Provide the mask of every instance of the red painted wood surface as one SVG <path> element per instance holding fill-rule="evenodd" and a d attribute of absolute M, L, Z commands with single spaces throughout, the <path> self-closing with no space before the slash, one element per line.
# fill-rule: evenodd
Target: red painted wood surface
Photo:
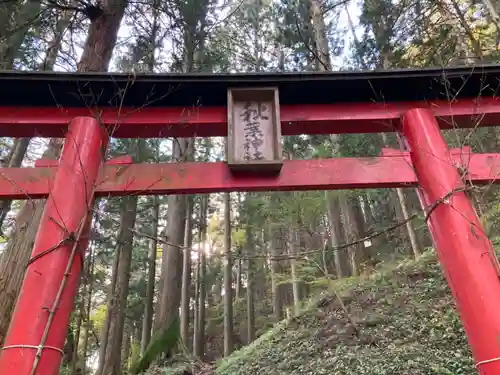
<path fill-rule="evenodd" d="M 127 138 L 150 137 L 198 137 L 227 136 L 227 109 L 223 107 L 192 107 L 184 108 L 160 107 L 146 107 L 138 109 L 125 108 L 115 109 L 62 108 L 52 107 L 43 108 L 29 107 L 0 107 L 0 137 L 63 137 L 71 120 L 78 116 L 96 116 L 113 137 Z M 441 128 L 491 126 L 500 125 L 500 98 L 488 98 L 462 99 L 454 101 L 414 102 L 372 103 L 320 105 L 281 106 L 282 135 L 314 134 L 371 133 L 393 131 L 403 113 L 412 108 L 430 108 L 438 119 Z"/>
<path fill-rule="evenodd" d="M 0 375 L 55 375 L 59 373 L 70 316 L 74 306 L 74 299 L 80 279 L 84 253 L 88 242 L 87 232 L 92 215 L 90 211 L 93 198 L 93 187 L 102 163 L 102 151 L 106 147 L 108 136 L 95 119 L 82 117 L 72 120 L 57 170 L 51 182 L 50 196 L 45 206 L 31 256 L 32 261 L 27 268 L 8 332 L 0 356 Z M 74 240 L 68 240 L 70 232 L 77 238 L 80 231 L 82 240 L 76 244 Z M 52 319 L 51 310 L 54 314 Z"/>
<path fill-rule="evenodd" d="M 238 191 L 270 191 L 374 188 L 415 186 L 417 182 L 409 154 L 385 149 L 384 156 L 369 158 L 342 158 L 286 161 L 279 176 L 259 176 L 248 174 L 232 175 L 225 163 L 187 163 L 129 164 L 131 159 L 108 161 L 101 173 L 96 186 L 96 196 L 115 196 L 133 194 L 143 195 L 166 194 L 187 194 Z M 38 168 L 0 168 L 0 198 L 22 199 L 47 197 L 53 183 L 53 177 L 56 171 L 55 167 Z M 468 177 L 475 184 L 498 183 L 500 174 L 500 154 L 473 154 L 467 149 L 453 151 L 454 163 L 469 169 Z M 42 160 L 38 165 L 55 165 Z"/>
<path fill-rule="evenodd" d="M 500 332 L 500 288 L 499 273 L 500 269 L 491 244 L 466 193 L 462 190 L 465 186 L 460 173 L 453 165 L 453 157 L 449 151 L 432 112 L 426 109 L 415 109 L 408 112 L 403 119 L 403 130 L 411 150 L 411 157 L 419 183 L 430 203 L 440 202 L 431 213 L 433 237 L 442 267 L 456 301 L 478 371 L 482 375 L 500 375 L 500 348 L 498 340 Z"/>

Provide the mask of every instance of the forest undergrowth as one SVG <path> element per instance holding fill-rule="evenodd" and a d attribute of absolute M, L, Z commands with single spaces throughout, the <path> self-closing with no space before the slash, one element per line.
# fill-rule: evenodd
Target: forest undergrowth
<path fill-rule="evenodd" d="M 272 374 L 295 375 L 452 375 L 472 375 L 476 373 L 464 332 L 451 295 L 433 251 L 429 250 L 416 261 L 408 261 L 395 265 L 386 265 L 369 276 L 332 281 L 330 291 L 322 295 L 302 311 L 300 315 L 280 322 L 253 342 L 212 366 L 188 361 L 170 365 L 165 368 L 151 368 L 148 374 L 183 375 L 187 374 L 202 375 L 257 375 Z"/>

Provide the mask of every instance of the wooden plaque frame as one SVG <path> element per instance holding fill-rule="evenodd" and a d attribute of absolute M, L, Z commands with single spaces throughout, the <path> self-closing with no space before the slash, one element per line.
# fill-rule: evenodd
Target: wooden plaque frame
<path fill-rule="evenodd" d="M 229 88 L 227 108 L 228 114 L 228 134 L 226 150 L 227 152 L 227 163 L 232 172 L 254 172 L 279 173 L 283 165 L 281 138 L 281 126 L 278 88 L 274 87 L 263 87 L 261 88 Z M 267 153 L 271 152 L 271 156 L 261 160 L 247 160 L 237 156 L 237 152 L 236 145 L 238 134 L 235 128 L 239 124 L 236 117 L 237 104 L 245 101 L 264 102 L 271 105 L 270 111 L 272 128 L 270 134 L 271 138 L 271 150 L 267 149 Z"/>

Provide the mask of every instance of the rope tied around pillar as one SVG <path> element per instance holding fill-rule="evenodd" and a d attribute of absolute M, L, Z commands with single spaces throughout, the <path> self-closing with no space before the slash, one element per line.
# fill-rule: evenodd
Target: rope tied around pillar
<path fill-rule="evenodd" d="M 500 361 L 500 357 L 495 357 L 497 358 L 494 358 L 487 360 L 480 361 L 475 364 L 475 367 L 478 368 L 482 365 L 488 364 L 494 362 Z"/>
<path fill-rule="evenodd" d="M 17 345 L 12 345 L 0 347 L 0 351 L 2 351 L 8 349 L 15 349 L 19 348 L 24 349 L 36 349 L 37 351 L 37 356 L 41 355 L 42 350 L 47 349 L 53 350 L 58 352 L 62 354 L 64 357 L 64 353 L 65 354 L 63 350 L 59 348 L 51 346 L 37 345 L 31 345 L 15 344 Z"/>

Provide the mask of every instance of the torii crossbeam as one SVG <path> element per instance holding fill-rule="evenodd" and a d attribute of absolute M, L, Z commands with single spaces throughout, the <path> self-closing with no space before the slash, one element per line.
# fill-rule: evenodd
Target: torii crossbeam
<path fill-rule="evenodd" d="M 58 373 L 68 324 L 80 275 L 90 221 L 89 213 L 94 197 L 157 194 L 187 194 L 235 191 L 300 190 L 421 186 L 426 203 L 435 207 L 430 214 L 433 236 L 442 266 L 457 304 L 479 373 L 483 375 L 500 375 L 500 294 L 499 267 L 491 245 L 466 194 L 468 184 L 496 183 L 500 167 L 500 154 L 473 154 L 469 148 L 448 149 L 440 130 L 458 127 L 496 126 L 500 124 L 500 101 L 495 96 L 500 76 L 500 66 L 363 73 L 341 73 L 232 75 L 174 75 L 76 74 L 8 72 L 0 73 L 0 136 L 19 137 L 66 137 L 60 161 L 39 160 L 33 168 L 0 168 L 0 199 L 48 198 L 34 247 L 6 340 L 0 354 L 0 374 L 34 375 L 53 375 Z M 129 156 L 103 162 L 109 136 L 130 138 L 149 137 L 197 137 L 226 136 L 236 139 L 238 130 L 232 114 L 242 94 L 227 94 L 230 89 L 250 89 L 253 102 L 269 87 L 274 87 L 268 103 L 273 106 L 274 135 L 365 133 L 398 131 L 406 138 L 410 152 L 384 149 L 380 158 L 343 158 L 285 161 L 274 173 L 240 170 L 236 173 L 228 163 L 187 163 L 133 164 Z"/>

